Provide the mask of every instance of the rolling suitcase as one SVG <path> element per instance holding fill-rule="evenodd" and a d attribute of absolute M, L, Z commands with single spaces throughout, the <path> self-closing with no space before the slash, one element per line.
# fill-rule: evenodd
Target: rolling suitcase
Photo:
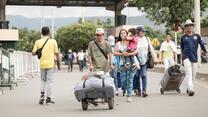
<path fill-rule="evenodd" d="M 164 94 L 165 91 L 169 91 L 174 90 L 178 92 L 179 93 L 181 92 L 180 88 L 179 88 L 185 76 L 185 71 L 182 65 L 176 65 L 169 67 L 168 70 L 166 70 L 161 80 L 161 88 L 160 90 L 161 94 Z"/>

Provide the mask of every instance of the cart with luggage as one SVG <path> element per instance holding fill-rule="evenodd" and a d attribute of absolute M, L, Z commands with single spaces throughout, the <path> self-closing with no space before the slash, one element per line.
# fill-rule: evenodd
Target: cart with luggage
<path fill-rule="evenodd" d="M 77 100 L 82 103 L 82 108 L 84 111 L 88 109 L 88 105 L 91 104 L 95 106 L 98 106 L 99 103 L 108 103 L 108 107 L 109 109 L 113 109 L 114 107 L 114 99 L 115 91 L 114 83 L 112 79 L 107 79 L 102 77 L 104 76 L 95 74 L 94 75 L 90 75 L 89 78 L 86 79 L 77 84 L 76 88 L 74 93 Z M 106 77 L 105 75 L 104 77 Z M 112 82 L 110 81 L 112 80 Z"/>

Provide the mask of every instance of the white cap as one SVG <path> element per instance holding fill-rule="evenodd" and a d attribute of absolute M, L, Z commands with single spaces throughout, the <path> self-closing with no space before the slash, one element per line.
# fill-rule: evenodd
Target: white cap
<path fill-rule="evenodd" d="M 71 48 L 70 50 L 69 48 L 68 52 L 72 52 Z"/>
<path fill-rule="evenodd" d="M 185 26 L 188 25 L 194 25 L 194 24 L 190 19 L 186 20 L 185 25 Z"/>
<path fill-rule="evenodd" d="M 102 28 L 97 28 L 95 33 L 98 34 L 104 34 L 104 29 Z"/>
<path fill-rule="evenodd" d="M 109 35 L 111 36 L 108 36 L 107 40 L 109 41 L 111 45 L 115 45 L 115 39 L 113 35 Z"/>

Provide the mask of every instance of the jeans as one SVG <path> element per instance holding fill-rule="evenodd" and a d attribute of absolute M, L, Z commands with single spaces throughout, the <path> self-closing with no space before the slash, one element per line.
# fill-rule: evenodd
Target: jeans
<path fill-rule="evenodd" d="M 52 76 L 54 72 L 54 69 L 53 68 L 50 68 L 46 69 L 41 69 L 41 84 L 40 88 L 41 92 L 46 92 L 46 96 L 49 97 L 53 96 L 52 95 L 52 86 L 53 80 Z"/>
<path fill-rule="evenodd" d="M 79 67 L 80 71 L 83 71 L 84 65 L 84 64 L 83 60 L 79 60 Z"/>
<path fill-rule="evenodd" d="M 198 66 L 198 63 L 197 62 L 195 63 L 192 62 L 187 58 L 183 60 L 185 70 L 186 76 L 185 77 L 187 80 L 187 84 L 188 90 L 192 90 L 193 91 L 194 90 L 193 85 L 193 80 L 195 79 Z"/>
<path fill-rule="evenodd" d="M 135 63 L 134 58 L 134 56 L 129 56 L 124 59 L 126 59 L 125 62 L 128 63 L 132 64 Z"/>
<path fill-rule="evenodd" d="M 68 63 L 68 71 L 71 71 L 72 73 L 73 67 L 73 60 L 69 60 Z"/>
<path fill-rule="evenodd" d="M 118 84 L 118 88 L 122 88 L 123 87 L 121 81 L 120 72 L 117 72 L 117 78 Z"/>
<path fill-rule="evenodd" d="M 134 83 L 134 87 L 132 88 L 137 89 L 138 89 L 139 92 L 141 92 L 141 90 L 140 77 L 142 80 L 142 91 L 146 92 L 147 86 L 147 64 L 143 64 L 145 65 L 140 65 L 140 69 L 138 69 L 134 77 L 133 83 L 134 81 L 133 85 Z"/>
<path fill-rule="evenodd" d="M 124 89 L 125 90 L 127 90 L 127 97 L 130 97 L 132 93 L 133 85 L 133 81 L 136 71 L 135 69 L 127 69 L 123 71 L 120 71 L 121 82 Z M 124 67 L 123 65 L 122 67 Z"/>

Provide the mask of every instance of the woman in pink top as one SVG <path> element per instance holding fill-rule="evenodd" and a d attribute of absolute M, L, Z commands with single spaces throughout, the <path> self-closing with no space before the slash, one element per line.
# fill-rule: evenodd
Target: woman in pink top
<path fill-rule="evenodd" d="M 136 36 L 137 32 L 135 28 L 130 28 L 128 31 L 128 35 L 127 39 L 129 42 L 127 50 L 127 52 L 131 53 L 135 51 L 137 48 L 137 44 L 138 40 Z M 134 56 L 130 56 L 126 57 L 126 65 L 124 66 L 129 67 L 130 67 L 130 65 L 134 68 L 136 68 L 136 65 L 134 60 Z"/>

